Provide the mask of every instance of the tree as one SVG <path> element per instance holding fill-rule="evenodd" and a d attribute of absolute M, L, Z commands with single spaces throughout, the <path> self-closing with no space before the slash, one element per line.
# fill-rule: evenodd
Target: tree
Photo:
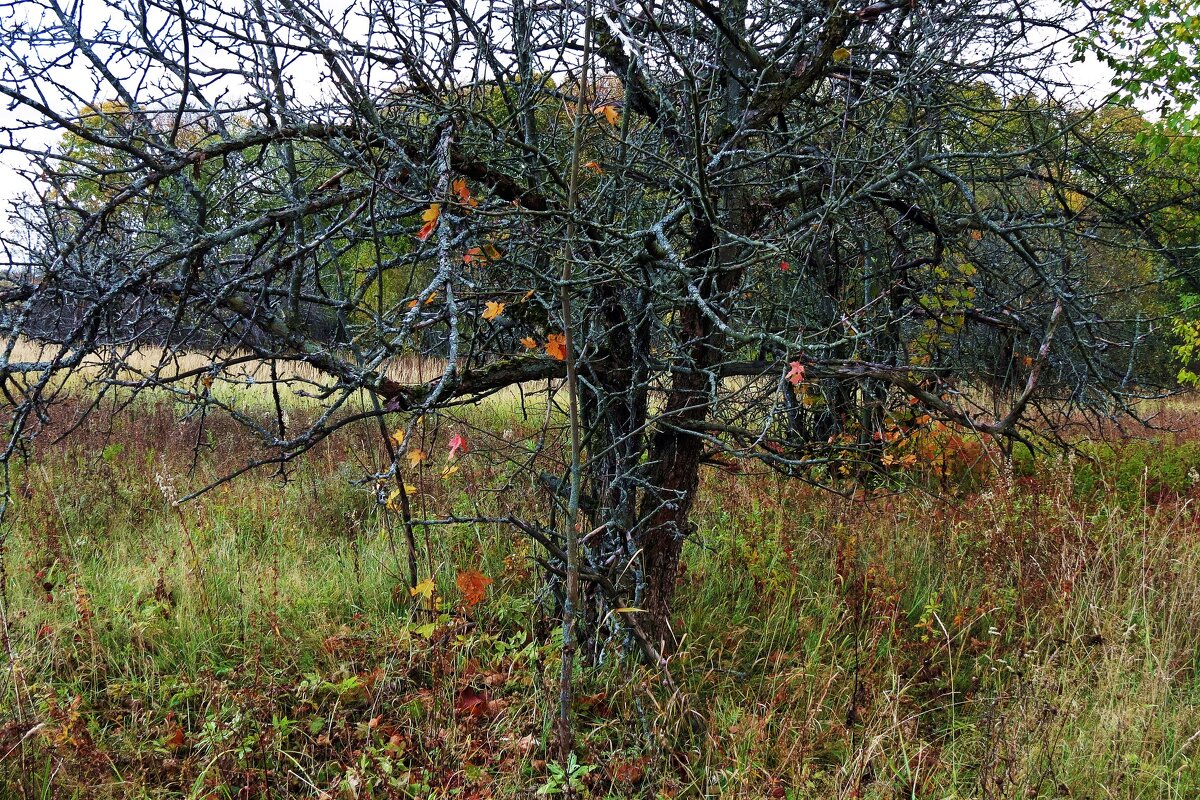
<path fill-rule="evenodd" d="M 412 521 L 402 473 L 426 454 L 413 442 L 417 421 L 502 391 L 567 382 L 524 469 L 542 474 L 546 503 L 538 513 L 474 515 L 514 526 L 547 549 L 547 570 L 561 580 L 568 641 L 629 633 L 654 661 L 672 648 L 672 597 L 703 468 L 751 463 L 842 492 L 896 485 L 919 431 L 943 423 L 988 439 L 1044 436 L 1080 408 L 1122 408 L 1153 387 L 1133 367 L 1150 343 L 1164 278 L 1182 274 L 1187 256 L 1167 229 L 1193 187 L 1186 174 L 1148 190 L 1129 171 L 1171 171 L 1170 154 L 1141 151 L 1113 160 L 1111 113 L 1065 103 L 1043 69 L 1076 23 L 1070 11 L 1010 1 L 822 3 L 677 0 L 651 4 L 369 2 L 334 15 L 302 0 L 253 0 L 236 12 L 208 2 L 76 5 L 39 0 L 3 35 L 4 97 L 36 127 L 90 143 L 88 152 L 53 145 L 36 152 L 18 217 L 30 235 L 10 243 L 3 387 L 12 405 L 11 456 L 66 372 L 80 372 L 99 351 L 113 363 L 84 373 L 97 392 L 160 390 L 183 404 L 231 414 L 286 463 L 347 424 L 377 424 L 388 445 L 394 504 Z M 278 395 L 270 423 L 207 390 L 253 360 L 266 363 L 277 389 L 301 383 L 295 365 L 317 370 L 321 414 L 289 421 Z M 19 362 L 12 347 L 51 309 L 71 309 L 50 356 Z M 47 187 L 79 168 L 105 175 L 105 194 L 85 205 Z M 111 97 L 121 104 L 120 130 L 99 131 L 74 109 Z M 147 342 L 138 321 L 153 317 L 162 354 L 132 378 L 127 354 Z M 94 81 L 89 97 L 72 88 L 56 60 L 69 49 Z M 401 380 L 389 367 L 413 354 L 438 367 L 433 380 Z M 202 347 L 212 358 L 206 369 L 174 369 L 173 355 Z M 1117 286 L 1112 267 L 1139 258 L 1134 286 Z M 468 521 L 444 508 L 437 522 Z M 120 171 L 101 168 L 119 154 Z"/>

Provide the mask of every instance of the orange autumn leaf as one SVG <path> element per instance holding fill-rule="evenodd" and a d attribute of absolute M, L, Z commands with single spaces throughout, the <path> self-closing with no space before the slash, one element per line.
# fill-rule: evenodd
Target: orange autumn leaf
<path fill-rule="evenodd" d="M 410 467 L 414 468 L 427 459 L 427 453 L 420 449 L 413 449 L 408 452 L 406 456 L 410 464 Z"/>
<path fill-rule="evenodd" d="M 438 295 L 436 291 L 431 293 L 425 301 L 425 305 L 428 305 L 435 301 Z M 408 303 L 408 308 L 411 309 L 415 308 L 418 304 L 418 300 L 414 299 Z"/>
<path fill-rule="evenodd" d="M 471 264 L 486 264 L 493 261 L 499 260 L 502 256 L 499 250 L 491 244 L 487 244 L 482 246 L 473 247 L 466 251 L 463 257 L 464 263 Z"/>
<path fill-rule="evenodd" d="M 452 186 L 452 190 L 462 204 L 470 207 L 474 207 L 478 205 L 476 199 L 472 196 L 465 179 L 460 178 L 453 181 Z"/>
<path fill-rule="evenodd" d="M 547 354 L 558 360 L 566 360 L 567 355 L 565 334 L 551 334 L 544 346 Z"/>
<path fill-rule="evenodd" d="M 520 339 L 520 343 L 528 350 L 533 350 L 537 349 L 539 345 L 536 340 L 532 337 L 525 337 Z"/>
<path fill-rule="evenodd" d="M 584 168 L 593 170 L 596 174 L 603 174 L 604 171 L 599 164 L 595 161 L 589 161 L 582 165 Z"/>
<path fill-rule="evenodd" d="M 481 315 L 484 320 L 490 321 L 495 319 L 501 315 L 505 309 L 506 303 L 495 301 L 486 301 L 485 308 Z"/>
<path fill-rule="evenodd" d="M 465 570 L 456 575 L 456 584 L 463 597 L 463 602 L 466 608 L 470 608 L 485 600 L 487 587 L 493 583 L 492 579 L 475 570 Z"/>
<path fill-rule="evenodd" d="M 606 104 L 597 108 L 597 113 L 603 116 L 608 121 L 610 125 L 616 126 L 620 120 L 620 116 L 618 111 L 614 105 L 610 104 Z"/>

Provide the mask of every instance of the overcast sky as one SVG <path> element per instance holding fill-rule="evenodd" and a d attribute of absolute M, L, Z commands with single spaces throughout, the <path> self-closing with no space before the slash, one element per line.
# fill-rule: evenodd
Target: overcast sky
<path fill-rule="evenodd" d="M 1112 91 L 1111 71 L 1091 57 L 1083 63 L 1070 63 L 1070 54 L 1063 45 L 1064 52 L 1060 70 L 1061 77 L 1073 84 L 1081 98 L 1093 101 L 1101 99 Z M 11 201 L 21 193 L 28 190 L 28 184 L 18 176 L 14 168 L 25 160 L 18 154 L 3 151 L 0 156 L 0 236 L 7 236 L 11 231 L 9 211 Z M 20 133 L 22 118 L 28 120 L 28 112 L 19 112 L 4 106 L 0 108 L 0 135 L 5 143 L 14 135 L 28 146 L 45 146 L 58 138 L 59 134 L 43 130 Z M 76 70 L 77 76 L 68 81 L 81 96 L 88 97 L 93 81 L 79 60 Z M 317 68 L 314 64 L 312 78 L 300 84 L 317 88 Z M 0 24 L 11 24 L 11 20 L 0 20 Z M 99 98 L 90 97 L 87 99 L 110 99 L 106 96 Z"/>

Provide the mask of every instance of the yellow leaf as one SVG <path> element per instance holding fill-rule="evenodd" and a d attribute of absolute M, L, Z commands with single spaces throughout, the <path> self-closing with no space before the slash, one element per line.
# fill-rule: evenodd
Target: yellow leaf
<path fill-rule="evenodd" d="M 459 466 L 452 464 L 448 464 L 442 471 L 440 474 L 440 478 L 444 479 L 448 478 L 454 474 L 459 471 Z"/>
<path fill-rule="evenodd" d="M 616 126 L 620 120 L 620 116 L 618 110 L 611 104 L 606 104 L 601 106 L 597 109 L 597 113 L 602 115 L 608 121 L 610 125 Z"/>
<path fill-rule="evenodd" d="M 547 354 L 558 360 L 566 360 L 567 355 L 565 334 L 551 334 L 545 344 L 545 349 Z"/>
<path fill-rule="evenodd" d="M 427 453 L 420 449 L 412 449 L 407 454 L 407 458 L 410 464 L 410 467 L 414 468 L 427 459 Z"/>
<path fill-rule="evenodd" d="M 844 61 L 850 57 L 851 53 L 849 49 L 842 47 L 833 50 L 832 57 L 835 62 L 840 62 Z"/>
<path fill-rule="evenodd" d="M 403 428 L 399 428 L 389 436 L 389 440 L 393 446 L 398 448 L 402 446 L 405 439 L 405 432 Z"/>
<path fill-rule="evenodd" d="M 524 302 L 528 300 L 534 296 L 536 290 L 529 290 L 524 294 L 519 302 Z"/>
<path fill-rule="evenodd" d="M 436 586 L 434 579 L 431 577 L 420 582 L 414 587 L 410 588 L 410 596 L 421 596 L 428 599 L 433 596 Z"/>
<path fill-rule="evenodd" d="M 399 488 L 392 491 L 388 496 L 386 500 L 386 506 L 388 510 L 395 511 L 399 511 L 403 508 L 400 501 L 401 493 Z M 416 494 L 418 490 L 416 486 L 408 484 L 404 484 L 404 493 L 408 495 Z"/>
<path fill-rule="evenodd" d="M 421 218 L 425 223 L 418 233 L 418 239 L 422 241 L 426 240 L 433 232 L 436 228 L 438 220 L 440 216 L 440 203 L 432 203 L 427 210 L 422 213 Z"/>
<path fill-rule="evenodd" d="M 485 305 L 485 309 L 481 315 L 484 320 L 490 321 L 495 319 L 503 313 L 506 304 L 502 302 L 492 301 L 488 301 Z"/>
<path fill-rule="evenodd" d="M 534 350 L 538 348 L 538 344 L 536 340 L 532 337 L 525 337 L 520 340 L 520 342 L 526 349 L 530 350 Z"/>

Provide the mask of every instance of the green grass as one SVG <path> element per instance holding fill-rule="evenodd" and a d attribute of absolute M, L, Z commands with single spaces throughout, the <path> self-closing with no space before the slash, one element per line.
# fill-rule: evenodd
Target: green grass
<path fill-rule="evenodd" d="M 528 797 L 555 783 L 549 767 L 558 665 L 553 609 L 527 543 L 505 529 L 474 525 L 418 530 L 420 570 L 437 578 L 436 608 L 409 595 L 402 533 L 360 478 L 383 458 L 369 427 L 323 445 L 283 480 L 266 470 L 174 509 L 166 498 L 202 484 L 245 451 L 233 428 L 212 427 L 212 445 L 192 464 L 193 427 L 178 425 L 166 410 L 145 405 L 107 434 L 96 424 L 14 470 L 15 503 L 4 523 L 5 610 L 11 655 L 0 674 L 0 796 L 41 798 Z M 942 501 L 921 493 L 854 502 L 753 475 L 712 475 L 696 511 L 698 528 L 678 590 L 684 643 L 671 668 L 704 725 L 694 732 L 655 675 L 612 654 L 577 679 L 580 779 L 594 797 L 989 798 L 1189 798 L 1200 796 L 1200 552 L 1189 480 L 1175 482 L 1170 493 L 1125 484 L 1122 456 L 1125 444 L 1084 471 L 1079 461 L 1044 462 L 1025 477 L 992 476 L 978 492 Z M 434 462 L 415 480 L 429 509 L 536 514 L 544 502 L 519 463 L 500 458 L 479 433 L 454 480 L 438 480 Z M 483 604 L 464 609 L 454 576 L 471 568 L 495 579 Z M 511 407 L 480 412 L 475 425 L 524 432 Z M 1174 441 L 1151 454 L 1173 470 L 1192 456 Z"/>

